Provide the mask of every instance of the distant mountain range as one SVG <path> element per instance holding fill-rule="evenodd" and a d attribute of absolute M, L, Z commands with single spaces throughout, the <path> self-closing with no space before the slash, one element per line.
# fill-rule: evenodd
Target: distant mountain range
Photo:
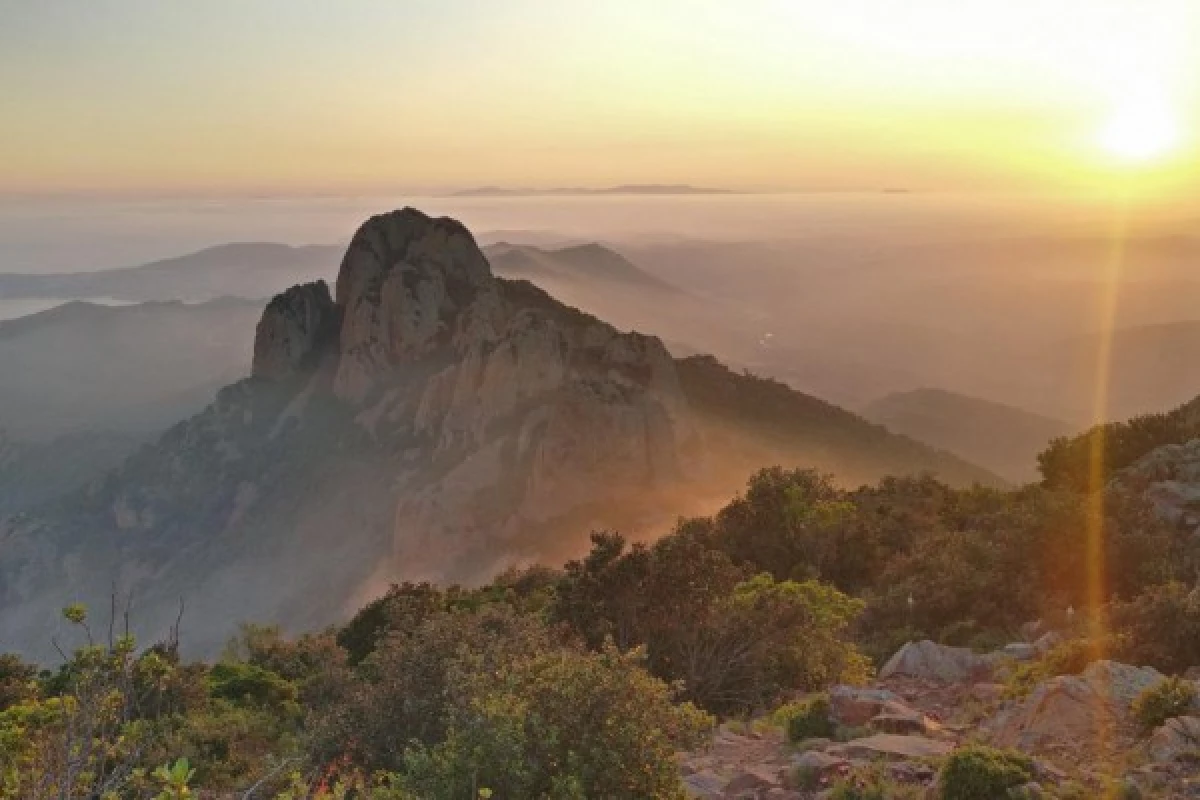
<path fill-rule="evenodd" d="M 860 411 L 866 418 L 883 425 L 888 429 L 953 453 L 989 469 L 1015 483 L 1032 482 L 1038 478 L 1036 457 L 1054 438 L 1075 433 L 1076 429 L 1068 423 L 1013 407 L 939 389 L 920 389 L 912 391 L 890 394 L 867 405 Z"/>
<path fill-rule="evenodd" d="M 0 273 L 0 298 L 45 297 L 72 299 L 105 298 L 128 302 L 171 300 L 198 302 L 228 296 L 267 298 L 293 283 L 329 277 L 335 273 L 342 247 L 329 245 L 309 245 L 296 247 L 274 243 L 230 243 L 216 246 L 186 255 L 132 267 L 91 272 L 40 274 Z"/>
<path fill-rule="evenodd" d="M 217 389 L 249 372 L 253 334 L 262 303 L 245 299 L 228 298 L 192 305 L 172 301 L 120 306 L 73 302 L 36 314 L 0 322 L 0 424 L 25 440 L 47 439 L 69 433 L 116 431 L 132 434 L 156 433 L 210 403 Z"/>
<path fill-rule="evenodd" d="M 152 637 L 174 621 L 180 596 L 186 598 L 188 642 L 214 652 L 243 618 L 302 629 L 329 624 L 397 579 L 476 581 L 510 564 L 560 560 L 586 550 L 589 531 L 611 528 L 642 537 L 666 530 L 680 514 L 710 512 L 757 468 L 772 464 L 813 467 L 853 486 L 888 475 L 931 473 L 954 485 L 1004 483 L 986 470 L 772 381 L 731 371 L 709 356 L 675 360 L 656 337 L 625 332 L 559 301 L 529 282 L 497 277 L 466 228 L 407 209 L 374 217 L 359 229 L 342 260 L 334 293 L 322 281 L 296 286 L 270 300 L 254 329 L 252 375 L 220 389 L 210 406 L 174 426 L 89 486 L 0 523 L 0 638 L 11 650 L 45 652 L 58 611 L 66 602 L 106 603 L 114 584 L 135 595 L 138 631 Z M 193 330 L 193 341 L 246 330 L 216 318 L 214 331 Z M 89 354 L 100 363 L 126 350 L 111 343 Z M 607 255 L 584 250 L 584 264 L 613 263 Z"/>
<path fill-rule="evenodd" d="M 739 194 L 734 190 L 715 188 L 698 187 L 682 184 L 632 184 L 601 188 L 562 187 L 545 189 L 490 187 L 471 188 L 453 192 L 448 196 L 457 197 L 501 197 L 538 196 L 583 196 L 606 195 L 720 195 Z"/>

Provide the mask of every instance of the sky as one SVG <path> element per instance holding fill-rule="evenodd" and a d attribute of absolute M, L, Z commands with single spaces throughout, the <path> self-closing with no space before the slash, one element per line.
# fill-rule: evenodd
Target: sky
<path fill-rule="evenodd" d="M 0 1 L 0 192 L 264 192 L 438 191 L 485 185 L 545 187 L 677 182 L 751 190 L 1032 187 L 1069 189 L 1122 181 L 1164 192 L 1184 192 L 1200 177 L 1200 3 L 1195 0 L 411 0 L 208 0 L 192 3 L 151 0 L 90 0 L 84 3 Z"/>

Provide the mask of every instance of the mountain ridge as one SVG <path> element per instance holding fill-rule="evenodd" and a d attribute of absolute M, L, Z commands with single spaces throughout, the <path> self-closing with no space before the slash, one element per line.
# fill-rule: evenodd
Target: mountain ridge
<path fill-rule="evenodd" d="M 860 410 L 866 418 L 883 425 L 893 432 L 904 434 L 984 466 L 1014 482 L 1028 482 L 1037 479 L 1036 456 L 1053 440 L 1076 431 L 1068 422 L 1009 405 L 939 388 L 922 388 L 909 391 L 891 393 L 868 404 Z"/>

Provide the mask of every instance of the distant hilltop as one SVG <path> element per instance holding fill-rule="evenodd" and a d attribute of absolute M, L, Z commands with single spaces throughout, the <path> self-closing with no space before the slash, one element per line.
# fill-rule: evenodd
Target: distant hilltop
<path fill-rule="evenodd" d="M 681 184 L 638 184 L 601 188 L 592 188 L 566 187 L 543 189 L 519 188 L 487 187 L 472 188 L 453 192 L 448 196 L 459 197 L 504 197 L 527 196 L 572 196 L 611 195 L 723 195 L 740 193 L 729 189 L 699 187 Z"/>

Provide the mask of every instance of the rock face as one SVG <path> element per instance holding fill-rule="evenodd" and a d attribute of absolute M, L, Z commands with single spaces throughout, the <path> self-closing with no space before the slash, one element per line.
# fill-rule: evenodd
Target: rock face
<path fill-rule="evenodd" d="M 595 502 L 599 485 L 611 495 L 666 489 L 682 477 L 680 454 L 693 435 L 672 359 L 658 339 L 620 331 L 560 305 L 531 286 L 497 280 L 467 230 L 452 219 L 432 219 L 411 209 L 373 217 L 354 236 L 339 272 L 335 308 L 318 284 L 295 288 L 274 301 L 264 317 L 256 347 L 256 375 L 284 380 L 324 342 L 324 324 L 339 317 L 332 394 L 355 409 L 357 423 L 376 441 L 421 447 L 444 471 L 440 481 L 410 481 L 395 512 L 396 554 L 406 564 L 433 570 L 421 553 L 433 546 L 468 556 L 475 537 L 484 533 L 507 537 L 571 514 Z"/>
<path fill-rule="evenodd" d="M 1200 439 L 1194 439 L 1189 442 L 1164 446 L 1154 450 L 1116 475 L 1112 481 L 1116 486 L 1142 494 L 1146 498 L 1159 516 L 1168 521 L 1185 527 L 1200 535 Z"/>
<path fill-rule="evenodd" d="M 252 374 L 270 380 L 282 380 L 307 371 L 316 366 L 322 356 L 336 347 L 339 315 L 324 280 L 293 287 L 272 299 L 266 308 L 256 330 Z"/>

